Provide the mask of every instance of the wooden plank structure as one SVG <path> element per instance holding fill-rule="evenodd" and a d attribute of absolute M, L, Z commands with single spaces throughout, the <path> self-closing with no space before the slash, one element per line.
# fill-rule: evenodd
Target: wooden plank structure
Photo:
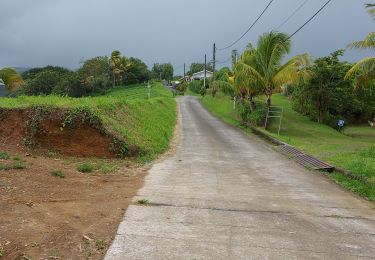
<path fill-rule="evenodd" d="M 315 170 L 324 170 L 330 172 L 334 171 L 334 167 L 326 163 L 321 161 L 314 157 L 310 155 L 306 154 L 292 146 L 288 145 L 284 144 L 286 145 L 281 145 L 279 149 L 280 149 L 281 152 L 289 157 L 294 158 L 296 162 L 308 168 Z"/>

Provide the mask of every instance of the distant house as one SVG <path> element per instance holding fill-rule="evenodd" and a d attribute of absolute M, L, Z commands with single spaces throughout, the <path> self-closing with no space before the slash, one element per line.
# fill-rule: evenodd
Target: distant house
<path fill-rule="evenodd" d="M 205 76 L 205 72 L 204 70 L 193 74 L 190 78 L 190 81 L 197 80 L 203 80 Z M 213 72 L 207 70 L 206 73 L 206 78 L 212 78 L 213 74 Z"/>
<path fill-rule="evenodd" d="M 3 81 L 4 80 L 0 79 L 0 97 L 4 97 L 7 96 L 8 93 L 7 92 L 6 86 Z"/>

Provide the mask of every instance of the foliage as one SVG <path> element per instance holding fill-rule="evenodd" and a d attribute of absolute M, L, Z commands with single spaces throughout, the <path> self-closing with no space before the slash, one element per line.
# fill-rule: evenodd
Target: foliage
<path fill-rule="evenodd" d="M 247 90 L 249 93 L 249 85 L 253 89 L 262 89 L 263 93 L 267 96 L 267 105 L 271 106 L 271 98 L 274 91 L 286 84 L 297 83 L 309 76 L 308 72 L 305 68 L 310 62 L 310 57 L 306 54 L 299 55 L 282 64 L 282 61 L 287 54 L 289 54 L 291 47 L 291 42 L 287 34 L 273 31 L 264 34 L 258 39 L 257 47 L 253 47 L 250 43 L 242 55 L 239 61 L 235 66 L 235 74 L 236 80 L 240 80 L 248 86 Z"/>
<path fill-rule="evenodd" d="M 111 88 L 109 76 L 111 69 L 108 57 L 97 57 L 84 61 L 81 67 L 78 71 L 78 78 L 82 86 L 82 90 L 80 91 L 82 95 L 79 94 L 76 88 L 74 88 L 76 93 L 69 96 L 81 96 L 87 93 L 103 93 L 107 90 Z M 71 82 L 74 87 L 78 82 L 71 78 Z M 69 88 L 69 84 L 64 84 L 65 86 Z M 72 92 L 71 90 L 66 93 Z"/>
<path fill-rule="evenodd" d="M 64 78 L 72 76 L 73 72 L 66 70 L 60 70 L 62 71 L 51 69 L 44 69 L 39 72 L 35 74 L 33 78 L 27 79 L 25 87 L 24 85 L 23 92 L 27 95 L 48 95 L 53 93 L 59 82 L 61 82 Z"/>
<path fill-rule="evenodd" d="M 176 90 L 181 93 L 185 93 L 189 85 L 188 84 L 186 81 L 183 81 L 183 82 L 179 84 L 176 86 Z"/>
<path fill-rule="evenodd" d="M 124 85 L 129 85 L 142 83 L 147 81 L 151 79 L 150 71 L 149 71 L 147 66 L 144 62 L 139 59 L 131 57 L 129 61 L 131 65 L 130 66 L 124 79 L 123 82 Z"/>
<path fill-rule="evenodd" d="M 9 90 L 14 90 L 18 88 L 24 84 L 24 82 L 22 78 L 14 69 L 10 68 L 2 68 L 4 69 L 0 69 L 0 80 L 1 78 L 8 89 Z"/>
<path fill-rule="evenodd" d="M 201 95 L 205 95 L 206 91 L 206 88 L 204 86 L 204 81 L 200 80 L 193 80 L 193 81 L 189 83 L 189 88 L 193 93 Z"/>
<path fill-rule="evenodd" d="M 169 81 L 173 80 L 174 70 L 173 65 L 170 63 L 164 63 L 162 64 L 156 63 L 153 65 L 152 72 L 151 70 L 152 79 L 164 80 L 168 80 Z"/>
<path fill-rule="evenodd" d="M 82 163 L 77 165 L 77 170 L 82 173 L 90 173 L 94 171 L 94 166 L 92 164 L 88 163 Z"/>
<path fill-rule="evenodd" d="M 9 154 L 5 151 L 0 151 L 0 159 L 4 160 L 8 160 L 10 158 Z"/>
<path fill-rule="evenodd" d="M 336 128 L 338 120 L 343 119 L 349 123 L 364 123 L 375 114 L 375 89 L 371 88 L 353 92 L 353 81 L 349 78 L 343 79 L 352 65 L 348 63 L 339 61 L 339 57 L 343 55 L 343 51 L 341 50 L 333 53 L 329 56 L 317 59 L 309 69 L 312 73 L 311 79 L 294 88 L 293 94 L 294 102 L 294 108 L 301 113 L 320 123 L 324 123 Z"/>
<path fill-rule="evenodd" d="M 33 80 L 37 75 L 38 74 L 45 71 L 50 71 L 55 72 L 60 75 L 62 75 L 70 72 L 70 70 L 62 67 L 56 66 L 47 66 L 45 67 L 37 68 L 33 68 L 22 73 L 22 77 L 25 81 L 29 80 Z"/>
<path fill-rule="evenodd" d="M 204 63 L 192 63 L 190 66 L 190 70 L 186 73 L 191 76 L 192 75 L 195 73 L 202 71 L 204 71 L 205 65 Z M 209 71 L 213 71 L 213 62 L 208 62 L 206 66 L 207 70 Z"/>
<path fill-rule="evenodd" d="M 358 62 L 347 72 L 346 77 L 347 79 L 355 76 L 356 79 L 355 84 L 355 88 L 372 87 L 375 79 L 375 57 L 366 57 Z M 375 32 L 370 32 L 363 41 L 354 42 L 347 47 L 361 49 L 375 50 Z M 367 7 L 371 16 L 375 19 L 375 4 L 367 4 Z"/>
<path fill-rule="evenodd" d="M 51 175 L 51 176 L 63 179 L 64 177 L 65 179 L 65 174 L 60 170 L 55 170 L 50 173 Z"/>

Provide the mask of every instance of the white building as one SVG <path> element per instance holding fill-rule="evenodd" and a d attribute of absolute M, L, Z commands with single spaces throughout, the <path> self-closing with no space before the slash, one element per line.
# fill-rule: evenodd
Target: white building
<path fill-rule="evenodd" d="M 204 70 L 193 74 L 190 78 L 190 81 L 197 80 L 203 80 L 205 76 Z M 212 78 L 213 74 L 213 72 L 206 70 L 206 78 Z"/>
<path fill-rule="evenodd" d="M 3 97 L 7 95 L 7 91 L 6 86 L 4 83 L 2 79 L 0 79 L 0 97 Z"/>

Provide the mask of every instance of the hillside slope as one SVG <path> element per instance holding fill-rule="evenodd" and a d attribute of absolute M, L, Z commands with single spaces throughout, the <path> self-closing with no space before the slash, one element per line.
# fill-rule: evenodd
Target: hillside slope
<path fill-rule="evenodd" d="M 137 156 L 147 159 L 154 157 L 168 147 L 176 120 L 176 103 L 169 91 L 159 84 L 154 84 L 151 91 L 151 98 L 148 100 L 148 91 L 146 85 L 138 85 L 127 87 L 120 87 L 104 96 L 76 98 L 53 96 L 45 96 L 9 98 L 0 99 L 0 146 L 15 146 L 27 149 L 31 148 L 46 150 L 53 150 L 68 155 L 110 157 Z"/>

